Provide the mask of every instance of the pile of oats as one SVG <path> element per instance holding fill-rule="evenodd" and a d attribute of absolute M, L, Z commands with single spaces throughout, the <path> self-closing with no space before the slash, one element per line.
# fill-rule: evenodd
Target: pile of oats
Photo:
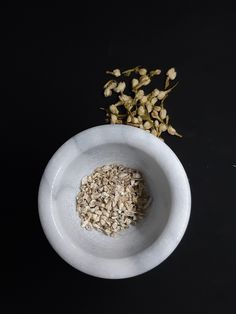
<path fill-rule="evenodd" d="M 104 96 L 107 97 L 114 96 L 118 99 L 110 105 L 108 109 L 100 108 L 106 110 L 107 122 L 114 124 L 125 124 L 140 128 L 164 141 L 162 136 L 164 132 L 166 132 L 171 135 L 182 137 L 170 123 L 170 118 L 164 105 L 164 103 L 171 91 L 175 88 L 178 83 L 173 84 L 174 81 L 177 75 L 175 68 L 170 68 L 166 73 L 164 88 L 160 89 L 156 88 L 150 93 L 145 93 L 145 87 L 150 84 L 153 78 L 160 75 L 162 70 L 156 69 L 149 71 L 145 68 L 139 66 L 121 72 L 119 68 L 112 71 L 107 71 L 106 73 L 116 78 L 108 81 L 104 86 Z M 124 77 L 129 78 L 129 82 L 121 81 Z M 129 87 L 131 84 L 131 94 Z"/>
<path fill-rule="evenodd" d="M 81 219 L 81 226 L 89 230 L 95 229 L 102 232 L 107 235 L 113 236 L 119 231 L 127 228 L 138 221 L 143 218 L 150 203 L 151 199 L 148 193 L 142 174 L 137 170 L 125 167 L 126 166 L 112 164 L 96 168 L 92 174 L 83 178 L 81 182 L 80 191 L 77 196 L 76 203 L 77 210 Z"/>

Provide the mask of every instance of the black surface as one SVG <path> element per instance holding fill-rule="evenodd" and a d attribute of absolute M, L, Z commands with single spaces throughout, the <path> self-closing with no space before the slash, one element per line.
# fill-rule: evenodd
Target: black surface
<path fill-rule="evenodd" d="M 175 3 L 166 7 L 157 2 L 140 7 L 137 3 L 129 8 L 119 3 L 95 6 L 90 3 L 87 8 L 75 9 L 10 9 L 2 11 L 6 18 L 3 39 L 3 51 L 7 47 L 8 73 L 12 82 L 4 81 L 8 95 L 0 128 L 7 145 L 2 155 L 4 163 L 10 169 L 9 186 L 15 189 L 10 191 L 3 210 L 5 230 L 11 230 L 12 238 L 3 237 L 13 256 L 13 265 L 4 272 L 12 285 L 3 302 L 7 307 L 6 313 L 61 313 L 75 311 L 81 313 L 105 312 L 114 313 L 149 313 L 153 311 L 162 314 L 212 314 L 235 313 L 234 301 L 236 289 L 235 280 L 236 247 L 235 242 L 235 180 L 236 176 L 235 119 L 236 48 L 235 43 L 236 12 L 232 6 L 197 5 Z M 126 68 L 138 64 L 151 68 L 157 66 L 165 70 L 173 65 L 177 68 L 180 84 L 168 99 L 167 106 L 177 129 L 185 136 L 181 139 L 166 136 L 166 141 L 183 163 L 190 181 L 192 193 L 192 212 L 187 232 L 178 247 L 170 257 L 158 267 L 141 276 L 124 280 L 104 280 L 91 277 L 72 268 L 55 253 L 45 238 L 39 222 L 37 210 L 37 195 L 40 178 L 47 163 L 57 148 L 73 135 L 87 128 L 103 123 L 103 113 L 97 109 L 105 103 L 101 91 L 105 79 L 104 70 L 116 67 Z"/>

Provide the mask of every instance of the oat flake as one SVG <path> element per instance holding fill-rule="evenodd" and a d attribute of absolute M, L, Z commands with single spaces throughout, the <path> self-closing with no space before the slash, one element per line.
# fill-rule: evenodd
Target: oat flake
<path fill-rule="evenodd" d="M 81 226 L 86 229 L 89 230 L 95 229 L 102 232 L 107 235 L 113 236 L 118 232 L 134 224 L 143 218 L 151 201 L 142 174 L 137 170 L 120 165 L 112 164 L 96 168 L 91 175 L 84 177 L 81 181 L 80 191 L 77 196 L 76 201 L 76 208 L 81 220 Z"/>

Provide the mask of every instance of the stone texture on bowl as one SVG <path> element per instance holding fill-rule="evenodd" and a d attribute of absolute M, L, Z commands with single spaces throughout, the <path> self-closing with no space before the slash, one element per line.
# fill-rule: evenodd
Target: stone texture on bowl
<path fill-rule="evenodd" d="M 177 157 L 169 147 L 152 135 L 134 127 L 119 125 L 103 125 L 86 130 L 74 136 L 58 149 L 49 162 L 42 177 L 39 190 L 39 214 L 41 223 L 48 240 L 59 255 L 70 264 L 79 270 L 94 276 L 105 278 L 125 278 L 137 275 L 152 269 L 166 259 L 176 247 L 184 234 L 190 216 L 191 199 L 189 183 L 183 167 Z M 115 238 L 109 237 L 97 231 L 88 231 L 80 227 L 80 219 L 76 210 L 76 198 L 82 177 L 91 173 L 96 167 L 112 163 L 121 164 L 138 169 L 143 173 L 153 199 L 147 215 L 141 222 L 118 234 Z"/>

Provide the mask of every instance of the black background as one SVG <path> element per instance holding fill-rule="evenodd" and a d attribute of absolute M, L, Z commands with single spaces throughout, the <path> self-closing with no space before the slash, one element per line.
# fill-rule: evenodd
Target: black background
<path fill-rule="evenodd" d="M 8 98 L 2 105 L 1 133 L 5 147 L 2 157 L 8 171 L 8 192 L 2 197 L 7 200 L 3 210 L 3 224 L 8 231 L 3 240 L 11 251 L 12 257 L 6 258 L 14 264 L 2 272 L 11 283 L 3 302 L 6 306 L 4 313 L 61 313 L 75 311 L 81 313 L 107 312 L 112 313 L 141 313 L 154 311 L 161 314 L 212 314 L 235 313 L 234 301 L 236 289 L 235 280 L 235 264 L 236 260 L 235 245 L 235 180 L 236 176 L 235 119 L 236 50 L 235 41 L 236 11 L 232 5 L 201 4 L 185 3 L 157 3 L 129 3 L 85 4 L 79 8 L 27 9 L 10 7 L 2 11 L 5 21 L 2 38 L 3 50 L 7 52 L 2 61 L 8 66 L 3 86 Z M 183 139 L 165 136 L 166 142 L 175 152 L 183 164 L 189 177 L 192 193 L 192 212 L 188 228 L 181 243 L 171 256 L 158 267 L 140 276 L 123 280 L 105 280 L 92 277 L 73 269 L 56 254 L 47 241 L 40 226 L 37 209 L 37 193 L 41 176 L 48 161 L 59 146 L 72 136 L 84 129 L 104 123 L 104 114 L 98 108 L 106 104 L 102 95 L 102 87 L 106 79 L 105 70 L 120 67 L 124 69 L 140 64 L 149 68 L 160 67 L 165 71 L 172 66 L 176 67 L 180 84 L 171 95 L 166 104 L 177 130 L 184 135 Z"/>

